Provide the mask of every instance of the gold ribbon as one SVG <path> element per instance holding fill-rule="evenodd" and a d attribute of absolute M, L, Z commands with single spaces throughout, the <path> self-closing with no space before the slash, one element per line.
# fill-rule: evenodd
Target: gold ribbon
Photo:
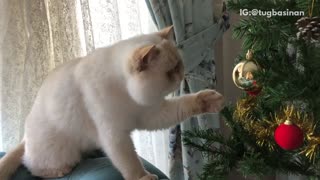
<path fill-rule="evenodd" d="M 312 17 L 312 15 L 314 7 L 315 0 L 312 0 L 311 8 L 309 5 L 309 11 L 308 14 L 309 12 L 309 17 Z"/>

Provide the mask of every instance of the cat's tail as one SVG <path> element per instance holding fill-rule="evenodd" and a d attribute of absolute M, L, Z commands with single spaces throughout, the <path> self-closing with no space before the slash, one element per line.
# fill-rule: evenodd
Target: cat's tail
<path fill-rule="evenodd" d="M 21 165 L 22 161 L 22 157 L 24 153 L 24 149 L 25 143 L 23 140 L 19 145 L 12 150 L 7 153 L 7 154 L 0 159 L 0 180 L 9 180 L 12 175 L 18 168 Z"/>

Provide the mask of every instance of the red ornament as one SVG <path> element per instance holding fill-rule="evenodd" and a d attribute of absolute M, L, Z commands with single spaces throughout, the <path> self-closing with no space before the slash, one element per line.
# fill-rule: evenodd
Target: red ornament
<path fill-rule="evenodd" d="M 302 145 L 303 141 L 303 134 L 302 130 L 296 125 L 294 123 L 293 125 L 291 121 L 287 120 L 285 122 L 279 125 L 275 131 L 274 136 L 275 140 L 280 147 L 285 150 L 293 150 L 298 148 Z"/>
<path fill-rule="evenodd" d="M 246 91 L 248 95 L 252 96 L 256 96 L 261 92 L 262 88 L 257 86 L 257 82 L 255 81 L 253 81 L 253 86 L 255 87 L 250 90 L 248 90 Z"/>
<path fill-rule="evenodd" d="M 261 88 L 258 88 L 258 89 L 250 91 L 246 91 L 248 95 L 252 96 L 256 96 L 261 92 Z"/>

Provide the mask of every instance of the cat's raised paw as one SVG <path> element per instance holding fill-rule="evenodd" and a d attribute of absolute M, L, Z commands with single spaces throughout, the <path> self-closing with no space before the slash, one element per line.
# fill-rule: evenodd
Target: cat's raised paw
<path fill-rule="evenodd" d="M 158 180 L 158 177 L 156 175 L 152 174 L 147 174 L 149 175 L 146 175 L 139 179 L 140 180 Z"/>
<path fill-rule="evenodd" d="M 224 106 L 224 99 L 222 95 L 216 91 L 214 90 L 202 90 L 196 94 L 196 103 L 200 111 L 200 113 L 215 113 L 220 111 Z"/>

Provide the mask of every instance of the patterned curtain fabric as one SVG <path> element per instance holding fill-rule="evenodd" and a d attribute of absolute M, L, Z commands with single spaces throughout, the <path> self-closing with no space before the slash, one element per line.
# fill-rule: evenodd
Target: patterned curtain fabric
<path fill-rule="evenodd" d="M 217 39 L 219 39 L 225 30 L 229 28 L 228 15 L 225 11 L 220 18 L 214 17 L 213 6 L 214 5 L 212 0 L 193 1 L 189 0 L 146 0 L 150 12 L 156 25 L 160 29 L 173 24 L 174 28 L 177 47 L 181 49 L 183 53 L 183 59 L 186 69 L 185 73 L 186 77 L 179 90 L 174 94 L 177 96 L 198 91 L 207 88 L 214 89 L 216 84 L 215 67 L 213 56 L 213 46 Z M 181 138 L 181 131 L 190 130 L 197 128 L 219 128 L 219 115 L 215 113 L 194 117 L 178 126 L 170 129 L 170 178 L 176 180 L 190 180 L 197 179 L 197 174 L 201 172 L 204 161 L 200 153 L 182 145 Z M 221 7 L 221 11 L 226 7 Z"/>

